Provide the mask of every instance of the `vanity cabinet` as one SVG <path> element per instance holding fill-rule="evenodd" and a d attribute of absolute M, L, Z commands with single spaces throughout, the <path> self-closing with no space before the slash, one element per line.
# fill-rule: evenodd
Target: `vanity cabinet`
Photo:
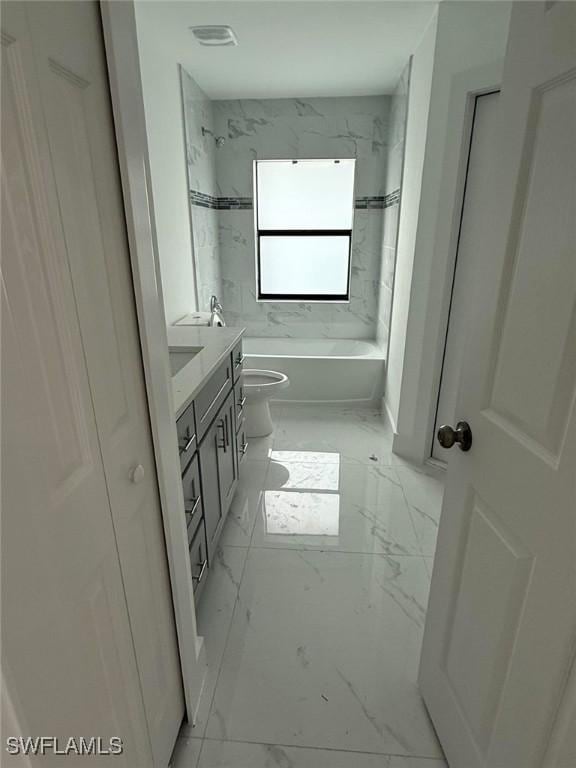
<path fill-rule="evenodd" d="M 200 463 L 202 474 L 202 484 L 205 501 L 205 518 L 209 560 L 213 559 L 215 548 L 235 491 L 238 477 L 238 467 L 236 459 L 236 443 L 234 431 L 234 394 L 230 392 L 216 419 L 205 435 L 200 446 Z"/>
<path fill-rule="evenodd" d="M 244 398 L 242 384 L 243 355 L 241 341 L 214 372 L 177 421 L 184 501 L 192 577 L 195 594 L 199 597 L 208 569 L 214 560 L 215 552 L 237 485 L 241 459 L 247 448 L 244 426 Z"/>

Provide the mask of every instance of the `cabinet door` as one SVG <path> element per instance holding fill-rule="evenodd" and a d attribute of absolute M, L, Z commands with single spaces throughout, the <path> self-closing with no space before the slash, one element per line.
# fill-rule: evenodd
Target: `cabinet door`
<path fill-rule="evenodd" d="M 220 417 L 223 422 L 223 439 L 218 442 L 218 458 L 219 472 L 220 494 L 223 518 L 227 515 L 237 484 L 237 474 L 238 470 L 236 456 L 235 412 L 236 408 L 234 392 L 231 392 L 226 401 L 220 413 Z"/>
<path fill-rule="evenodd" d="M 220 490 L 219 469 L 219 445 L 223 445 L 225 439 L 223 414 L 221 413 L 207 431 L 201 443 L 199 452 L 202 492 L 209 562 L 211 565 L 213 558 L 213 553 L 218 536 L 220 532 L 223 518 Z"/>

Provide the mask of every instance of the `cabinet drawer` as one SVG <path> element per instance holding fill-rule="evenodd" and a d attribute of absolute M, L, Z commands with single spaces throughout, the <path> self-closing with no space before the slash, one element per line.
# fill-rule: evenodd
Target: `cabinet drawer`
<path fill-rule="evenodd" d="M 233 371 L 233 378 L 235 383 L 239 379 L 242 373 L 243 368 L 244 356 L 242 350 L 242 342 L 241 340 L 234 348 L 231 354 L 232 363 Z"/>
<path fill-rule="evenodd" d="M 246 400 L 242 383 L 242 376 L 234 385 L 235 413 L 236 432 L 237 431 L 244 418 L 244 408 Z"/>
<path fill-rule="evenodd" d="M 193 586 L 194 593 L 199 592 L 203 586 L 206 579 L 208 565 L 206 541 L 204 522 L 201 523 L 189 548 L 189 552 Z"/>
<path fill-rule="evenodd" d="M 231 360 L 225 360 L 216 371 L 195 399 L 194 406 L 195 406 L 196 422 L 199 440 L 203 437 L 227 396 L 232 386 L 232 369 Z"/>
<path fill-rule="evenodd" d="M 179 451 L 181 472 L 185 470 L 196 450 L 197 445 L 194 403 L 191 403 L 182 415 L 178 419 L 176 423 L 177 427 L 178 445 Z"/>
<path fill-rule="evenodd" d="M 184 496 L 184 504 L 188 536 L 188 542 L 192 541 L 197 530 L 200 522 L 203 517 L 203 502 L 201 492 L 200 472 L 198 456 L 196 453 L 182 477 L 183 490 Z"/>

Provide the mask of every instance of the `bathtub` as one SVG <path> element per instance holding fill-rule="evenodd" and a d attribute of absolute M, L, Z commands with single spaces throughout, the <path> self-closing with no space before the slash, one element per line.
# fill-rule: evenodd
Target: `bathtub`
<path fill-rule="evenodd" d="M 290 379 L 290 387 L 279 393 L 278 399 L 301 402 L 346 402 L 353 401 L 359 404 L 376 405 L 381 397 L 384 375 L 384 354 L 376 343 L 369 341 L 337 339 L 246 338 L 242 341 L 246 368 L 275 370 L 286 374 Z"/>

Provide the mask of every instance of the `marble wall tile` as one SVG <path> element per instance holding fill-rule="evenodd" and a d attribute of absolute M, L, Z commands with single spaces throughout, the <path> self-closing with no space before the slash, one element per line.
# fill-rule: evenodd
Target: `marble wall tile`
<path fill-rule="evenodd" d="M 226 144 L 216 151 L 217 191 L 218 196 L 253 196 L 252 174 L 254 159 L 262 158 L 357 157 L 356 197 L 382 195 L 386 192 L 386 166 L 388 147 L 388 125 L 391 97 L 374 97 L 215 101 L 213 107 L 215 133 L 226 136 Z M 254 226 L 253 212 L 220 210 L 219 215 L 219 246 L 224 306 L 228 321 L 239 320 L 250 336 L 360 338 L 375 338 L 380 274 L 383 210 L 359 210 L 355 212 L 352 256 L 351 299 L 349 303 L 333 305 L 303 303 L 263 304 L 256 302 Z"/>
<path fill-rule="evenodd" d="M 214 140 L 210 135 L 202 136 L 202 126 L 214 132 L 214 123 L 212 103 L 186 71 L 181 68 L 181 76 L 188 173 L 188 189 L 214 196 L 217 192 L 216 177 L 216 146 Z M 198 295 L 199 309 L 203 311 L 208 309 L 210 296 L 214 294 L 222 297 L 222 284 L 220 267 L 218 211 L 189 203 L 190 209 L 195 270 Z"/>
<path fill-rule="evenodd" d="M 398 221 L 400 206 L 400 199 L 398 203 L 384 210 L 380 256 L 381 260 L 380 285 L 378 293 L 378 302 L 376 332 L 376 339 L 381 348 L 386 350 L 390 332 L 392 293 L 396 256 Z M 391 98 L 388 134 L 385 190 L 388 195 L 401 187 L 404 156 L 410 71 L 410 62 L 402 73 Z"/>

